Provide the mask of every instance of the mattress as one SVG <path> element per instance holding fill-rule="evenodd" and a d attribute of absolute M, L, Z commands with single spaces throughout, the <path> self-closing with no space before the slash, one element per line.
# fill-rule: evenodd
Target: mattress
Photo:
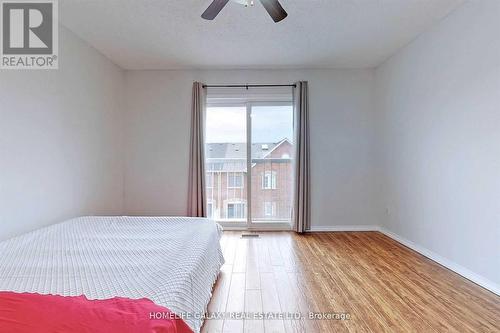
<path fill-rule="evenodd" d="M 207 305 L 211 297 L 212 288 L 224 261 L 219 241 L 222 231 L 219 225 L 210 220 L 201 218 L 163 217 L 81 217 L 25 234 L 0 243 L 0 291 L 24 292 L 70 296 L 84 295 L 90 299 L 106 299 L 118 296 L 135 299 L 148 298 L 157 304 L 166 307 L 182 317 L 195 333 L 200 331 Z"/>

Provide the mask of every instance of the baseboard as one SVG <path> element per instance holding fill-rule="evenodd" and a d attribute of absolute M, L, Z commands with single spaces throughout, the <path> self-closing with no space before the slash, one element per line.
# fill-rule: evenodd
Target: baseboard
<path fill-rule="evenodd" d="M 346 225 L 342 226 L 314 226 L 309 230 L 306 232 L 352 232 L 359 231 L 357 232 L 364 231 L 377 231 L 380 229 L 379 226 L 371 225 Z"/>
<path fill-rule="evenodd" d="M 456 263 L 441 256 L 436 253 L 390 231 L 382 227 L 379 231 L 396 241 L 432 260 L 449 269 L 484 288 L 500 296 L 500 286 L 492 281 Z"/>

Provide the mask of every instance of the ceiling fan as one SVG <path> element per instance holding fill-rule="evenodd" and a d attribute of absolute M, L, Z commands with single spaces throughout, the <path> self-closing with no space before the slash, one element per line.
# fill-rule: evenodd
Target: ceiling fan
<path fill-rule="evenodd" d="M 278 0 L 259 0 L 272 18 L 276 23 L 281 21 L 287 17 L 288 15 L 281 5 Z M 227 4 L 230 0 L 213 0 L 213 1 L 202 15 L 201 17 L 207 20 L 213 20 Z M 254 0 L 232 0 L 231 1 L 248 6 L 254 6 Z"/>

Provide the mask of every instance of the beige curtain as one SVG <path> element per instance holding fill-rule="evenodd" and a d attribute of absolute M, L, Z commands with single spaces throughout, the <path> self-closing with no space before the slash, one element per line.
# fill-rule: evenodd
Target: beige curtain
<path fill-rule="evenodd" d="M 189 170 L 188 208 L 187 215 L 191 217 L 207 217 L 205 184 L 205 166 L 204 143 L 204 129 L 205 107 L 205 92 L 202 83 L 193 82 L 192 100 L 191 121 L 190 155 Z"/>
<path fill-rule="evenodd" d="M 311 217 L 310 188 L 310 157 L 309 120 L 308 91 L 308 82 L 302 81 L 296 83 L 296 87 L 294 95 L 296 154 L 295 175 L 296 183 L 294 197 L 294 228 L 297 233 L 302 233 L 310 229 Z"/>

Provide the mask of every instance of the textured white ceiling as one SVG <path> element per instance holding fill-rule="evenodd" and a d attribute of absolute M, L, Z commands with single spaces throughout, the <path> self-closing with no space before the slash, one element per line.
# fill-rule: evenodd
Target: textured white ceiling
<path fill-rule="evenodd" d="M 214 21 L 203 20 L 199 17 L 212 0 L 60 0 L 60 19 L 63 24 L 125 69 L 242 68 L 357 68 L 374 67 L 380 64 L 397 50 L 436 23 L 461 4 L 464 0 L 280 0 L 290 16 L 280 23 L 275 24 L 259 2 L 250 9 L 231 1 Z"/>

